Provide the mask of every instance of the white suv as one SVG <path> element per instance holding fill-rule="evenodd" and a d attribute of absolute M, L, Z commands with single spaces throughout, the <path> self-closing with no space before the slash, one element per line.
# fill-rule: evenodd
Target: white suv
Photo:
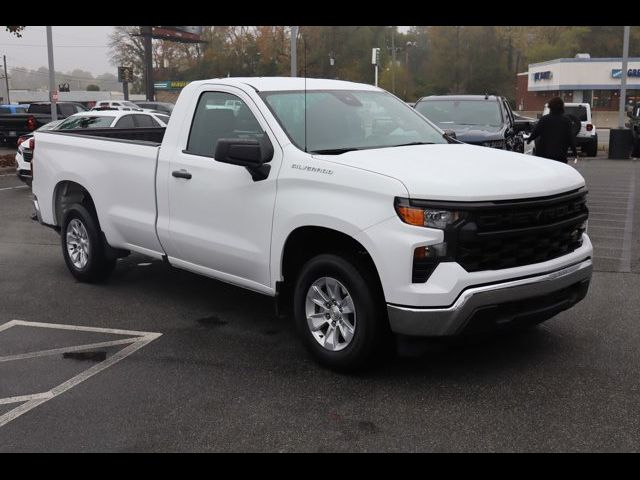
<path fill-rule="evenodd" d="M 576 137 L 576 146 L 580 148 L 588 157 L 595 157 L 597 154 L 598 145 L 597 130 L 592 120 L 591 107 L 589 103 L 564 103 L 565 114 L 571 118 L 577 126 L 578 120 L 581 125 Z M 546 103 L 543 115 L 549 114 L 549 109 Z"/>
<path fill-rule="evenodd" d="M 128 111 L 150 111 L 150 109 L 145 109 L 129 101 L 119 100 L 106 100 L 104 101 L 98 101 L 92 110 L 105 109 L 114 109 Z"/>

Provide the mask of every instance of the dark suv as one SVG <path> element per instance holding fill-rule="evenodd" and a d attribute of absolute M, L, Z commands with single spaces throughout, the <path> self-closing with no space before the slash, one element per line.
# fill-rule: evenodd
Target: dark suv
<path fill-rule="evenodd" d="M 443 130 L 455 132 L 455 136 L 460 142 L 514 151 L 523 153 L 524 147 L 522 132 L 530 130 L 532 126 L 530 121 L 524 117 L 516 119 L 508 101 L 503 96 L 487 95 L 445 95 L 423 97 L 416 102 L 415 109 Z"/>

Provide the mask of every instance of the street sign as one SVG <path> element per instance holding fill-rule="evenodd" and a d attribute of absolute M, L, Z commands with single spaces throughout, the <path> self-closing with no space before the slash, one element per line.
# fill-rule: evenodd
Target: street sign
<path fill-rule="evenodd" d="M 133 80 L 133 68 L 130 66 L 119 66 L 118 69 L 118 81 L 121 82 L 132 82 Z"/>
<path fill-rule="evenodd" d="M 374 65 L 378 65 L 379 61 L 380 53 L 380 48 L 372 48 L 372 64 Z"/>

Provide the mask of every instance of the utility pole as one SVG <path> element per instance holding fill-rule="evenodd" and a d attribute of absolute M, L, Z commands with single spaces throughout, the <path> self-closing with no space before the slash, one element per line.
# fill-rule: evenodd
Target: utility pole
<path fill-rule="evenodd" d="M 47 44 L 48 57 L 49 79 L 49 93 L 51 105 L 51 117 L 53 121 L 57 121 L 57 93 L 55 85 L 55 79 L 54 60 L 53 56 L 52 33 L 52 26 L 46 26 Z"/>
<path fill-rule="evenodd" d="M 290 54 L 291 62 L 291 77 L 297 77 L 297 44 L 298 26 L 291 26 L 291 50 Z"/>
<path fill-rule="evenodd" d="M 3 55 L 4 71 L 4 75 L 6 87 L 7 95 L 7 104 L 10 104 L 10 97 L 9 86 L 7 68 L 6 55 Z"/>
<path fill-rule="evenodd" d="M 392 93 L 396 94 L 395 93 L 395 71 L 396 61 L 395 40 L 395 32 L 396 26 L 392 27 L 392 34 L 391 38 L 392 44 L 392 67 L 391 71 L 392 79 Z"/>
<path fill-rule="evenodd" d="M 626 93 L 628 61 L 629 40 L 630 32 L 630 26 L 624 26 L 623 54 L 621 78 L 621 86 L 619 100 L 619 128 L 624 128 L 624 123 L 626 99 Z"/>
<path fill-rule="evenodd" d="M 152 58 L 152 26 L 141 26 L 141 34 L 143 37 L 145 64 L 145 83 L 146 101 L 154 101 L 153 65 Z"/>

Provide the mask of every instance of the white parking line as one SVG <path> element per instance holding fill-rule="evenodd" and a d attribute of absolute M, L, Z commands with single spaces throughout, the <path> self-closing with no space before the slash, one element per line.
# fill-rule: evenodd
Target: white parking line
<path fill-rule="evenodd" d="M 59 348 L 8 356 L 0 357 L 0 362 L 17 360 L 74 351 L 87 350 L 108 346 L 130 344 L 110 357 L 86 370 L 48 391 L 29 395 L 0 398 L 0 404 L 5 404 L 25 402 L 15 408 L 0 416 L 0 428 L 32 409 L 57 396 L 125 358 L 162 335 L 161 333 L 145 332 L 59 324 L 54 324 L 38 322 L 30 322 L 19 320 L 12 320 L 0 326 L 0 333 L 14 326 L 27 326 L 41 328 L 108 333 L 119 335 L 127 335 L 131 336 L 125 339 Z"/>
<path fill-rule="evenodd" d="M 39 357 L 44 356 L 55 355 L 61 353 L 95 349 L 127 344 L 133 341 L 137 341 L 140 337 L 130 337 L 130 338 L 84 345 L 69 347 L 63 347 L 55 349 L 27 353 L 0 357 L 0 363 L 8 361 Z"/>
<path fill-rule="evenodd" d="M 10 187 L 0 188 L 0 191 L 16 189 L 27 188 L 29 187 L 26 185 L 20 185 L 22 186 L 18 186 Z"/>
<path fill-rule="evenodd" d="M 630 195 L 629 193 L 627 208 L 627 215 L 624 234 L 623 248 L 623 252 L 620 259 L 620 272 L 631 272 L 631 256 L 632 236 L 635 202 L 636 169 L 633 169 L 629 181 Z"/>
<path fill-rule="evenodd" d="M 52 395 L 49 391 L 44 393 L 40 393 L 31 395 L 18 396 L 5 398 L 0 400 L 0 404 L 4 404 L 19 403 L 37 399 L 48 399 L 52 397 Z"/>

